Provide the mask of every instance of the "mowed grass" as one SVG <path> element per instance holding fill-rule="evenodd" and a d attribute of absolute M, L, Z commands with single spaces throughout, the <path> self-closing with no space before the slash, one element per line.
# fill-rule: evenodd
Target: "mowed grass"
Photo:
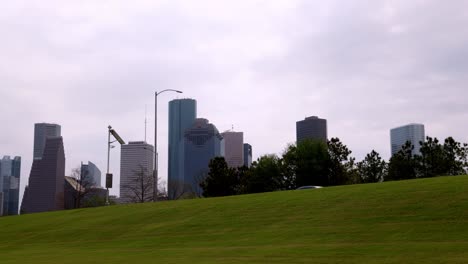
<path fill-rule="evenodd" d="M 311 190 L 291 191 L 229 197 L 115 206 L 36 214 L 0 218 L 0 263 L 209 263 L 468 263 L 468 176 L 458 176 L 327 188 Z"/>

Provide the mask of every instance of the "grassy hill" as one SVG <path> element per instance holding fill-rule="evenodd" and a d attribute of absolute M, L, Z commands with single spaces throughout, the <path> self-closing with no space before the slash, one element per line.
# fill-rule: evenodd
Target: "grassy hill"
<path fill-rule="evenodd" d="M 327 188 L 312 190 L 291 191 L 210 199 L 204 199 L 117 206 L 46 213 L 0 218 L 0 263 L 207 263 L 468 263 L 468 176 L 460 176 Z"/>

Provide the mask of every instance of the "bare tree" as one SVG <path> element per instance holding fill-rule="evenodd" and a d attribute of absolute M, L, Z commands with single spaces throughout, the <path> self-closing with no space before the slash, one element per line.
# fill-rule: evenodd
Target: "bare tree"
<path fill-rule="evenodd" d="M 195 186 L 190 185 L 191 190 L 192 198 L 201 198 L 203 197 L 203 193 L 202 184 L 206 179 L 208 175 L 209 170 L 202 170 L 195 176 L 194 181 Z"/>
<path fill-rule="evenodd" d="M 158 177 L 157 186 L 158 184 L 156 201 L 161 201 L 168 200 L 168 194 L 166 181 L 162 181 L 160 177 Z"/>
<path fill-rule="evenodd" d="M 141 203 L 148 202 L 153 200 L 153 195 L 154 181 L 153 177 L 144 166 L 140 165 L 138 169 L 134 172 L 134 176 L 131 180 L 130 183 L 122 185 L 122 188 L 128 192 L 123 198 L 127 199 L 134 203 Z"/>
<path fill-rule="evenodd" d="M 71 179 L 72 177 L 75 181 L 70 182 L 74 190 L 73 194 L 74 204 L 74 208 L 79 208 L 82 206 L 83 198 L 92 190 L 91 188 L 94 183 L 94 181 L 87 170 L 83 171 L 81 170 L 81 166 L 72 169 Z"/>
<path fill-rule="evenodd" d="M 183 181 L 177 180 L 170 180 L 168 184 L 168 189 L 167 196 L 168 194 L 168 199 L 173 200 L 185 199 L 200 198 L 202 197 L 202 190 L 200 185 L 205 179 L 207 175 L 207 171 L 202 171 L 197 174 L 193 180 L 193 183 L 188 183 Z"/>
<path fill-rule="evenodd" d="M 168 184 L 168 199 L 172 200 L 176 200 L 186 198 L 191 192 L 191 186 L 187 184 L 186 183 L 185 185 L 183 181 L 175 180 L 170 180 Z"/>

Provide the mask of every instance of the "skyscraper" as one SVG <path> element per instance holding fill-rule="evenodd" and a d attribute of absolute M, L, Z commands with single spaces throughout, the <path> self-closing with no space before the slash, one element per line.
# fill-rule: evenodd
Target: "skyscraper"
<path fill-rule="evenodd" d="M 174 196 L 173 193 L 178 189 L 178 185 L 183 182 L 184 176 L 184 134 L 187 129 L 191 127 L 195 120 L 197 115 L 197 107 L 196 100 L 192 99 L 177 99 L 169 102 L 169 132 L 168 155 L 168 190 L 169 198 L 173 200 Z"/>
<path fill-rule="evenodd" d="M 95 164 L 89 161 L 88 160 L 88 164 L 81 164 L 81 174 L 82 179 L 91 180 L 92 180 L 92 186 L 95 187 L 101 187 L 101 172 Z"/>
<path fill-rule="evenodd" d="M 316 140 L 320 140 L 326 142 L 327 140 L 327 119 L 321 119 L 316 116 L 306 117 L 305 120 L 296 122 L 296 138 L 297 142 L 307 139 Z"/>
<path fill-rule="evenodd" d="M 403 126 L 391 129 L 390 131 L 391 143 L 391 151 L 392 157 L 396 153 L 401 150 L 403 145 L 408 141 L 410 141 L 414 147 L 412 154 L 415 155 L 419 155 L 421 146 L 419 142 L 425 142 L 425 130 L 423 124 L 416 124 L 414 123 Z"/>
<path fill-rule="evenodd" d="M 221 133 L 222 139 L 222 151 L 221 155 L 224 156 L 227 163 L 229 167 L 234 168 L 242 167 L 244 163 L 244 151 L 243 132 L 226 131 L 226 132 Z"/>
<path fill-rule="evenodd" d="M 3 202 L 4 198 L 3 200 L 4 193 L 2 192 L 0 192 L 0 216 L 4 215 L 3 214 Z"/>
<path fill-rule="evenodd" d="M 199 185 L 200 181 L 205 177 L 208 172 L 209 167 L 208 166 L 211 159 L 221 156 L 221 143 L 222 137 L 215 126 L 206 119 L 197 118 L 191 127 L 185 131 L 184 141 L 185 149 L 184 148 L 185 159 L 183 186 L 185 192 L 191 192 L 199 196 L 203 193 Z"/>
<path fill-rule="evenodd" d="M 3 210 L 3 215 L 18 215 L 19 199 L 20 173 L 21 169 L 21 158 L 16 156 L 13 160 L 8 156 L 4 156 L 2 160 L 0 160 L 0 190 L 3 194 L 3 200 L 2 204 Z M 0 216 L 2 215 L 0 212 Z"/>
<path fill-rule="evenodd" d="M 62 137 L 47 137 L 43 153 L 41 159 L 34 159 L 28 183 L 25 190 L 21 206 L 21 213 L 29 213 L 51 211 L 64 209 L 64 186 L 65 164 L 65 155 Z"/>
<path fill-rule="evenodd" d="M 0 161 L 0 216 L 4 215 L 3 214 L 4 203 L 5 201 L 4 196 L 5 194 L 4 185 L 6 185 L 4 179 L 3 180 L 4 176 L 3 170 L 7 171 L 9 169 L 4 165 L 8 165 L 7 164 L 3 164 L 5 159 L 5 157 L 1 160 Z"/>
<path fill-rule="evenodd" d="M 127 203 L 141 201 L 142 198 L 145 201 L 151 201 L 153 197 L 154 186 L 156 182 L 153 178 L 153 163 L 154 147 L 144 141 L 135 141 L 121 146 L 120 187 L 120 197 L 122 202 Z"/>
<path fill-rule="evenodd" d="M 33 155 L 34 159 L 41 159 L 44 151 L 46 140 L 49 137 L 57 137 L 61 136 L 61 126 L 56 124 L 42 123 L 37 123 L 36 125 L 35 123 L 34 136 L 34 148 Z"/>
<path fill-rule="evenodd" d="M 249 144 L 248 143 L 244 143 L 243 147 L 244 149 L 244 166 L 249 167 L 251 166 L 252 162 L 252 146 Z"/>

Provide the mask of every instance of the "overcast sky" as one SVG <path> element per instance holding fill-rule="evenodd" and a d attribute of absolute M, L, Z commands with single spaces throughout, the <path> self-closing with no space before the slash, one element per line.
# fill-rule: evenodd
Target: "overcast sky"
<path fill-rule="evenodd" d="M 457 141 L 468 142 L 468 2 L 463 0 L 437 1 L 359 1 L 267 0 L 223 1 L 219 0 L 155 1 L 43 1 L 2 1 L 0 16 L 0 155 L 22 156 L 21 193 L 27 183 L 32 163 L 34 122 L 58 123 L 62 126 L 67 162 L 67 174 L 82 161 L 93 161 L 105 174 L 107 151 L 107 126 L 111 124 L 126 141 L 144 140 L 145 105 L 148 105 L 148 142 L 154 142 L 154 91 L 170 88 L 184 90 L 184 96 L 198 101 L 198 116 L 209 119 L 221 132 L 230 128 L 244 132 L 244 140 L 253 146 L 254 158 L 267 153 L 281 153 L 287 145 L 295 140 L 295 122 L 311 115 L 317 115 L 328 120 L 328 137 L 338 137 L 351 149 L 358 160 L 374 149 L 388 160 L 390 152 L 389 129 L 412 122 L 425 124 L 427 135 L 443 138 L 453 136 Z M 159 152 L 160 176 L 165 180 L 167 176 L 167 130 L 168 102 L 179 95 L 167 93 L 159 97 Z M 111 170 L 119 181 L 120 146 L 111 153 Z M 110 192 L 118 195 L 118 183 Z"/>

